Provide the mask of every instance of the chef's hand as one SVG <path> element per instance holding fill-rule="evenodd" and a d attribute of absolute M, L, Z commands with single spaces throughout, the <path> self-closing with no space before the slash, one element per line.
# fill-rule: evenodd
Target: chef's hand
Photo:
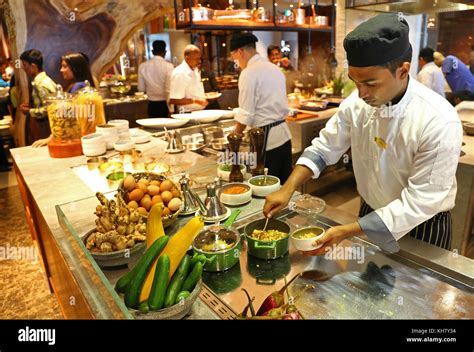
<path fill-rule="evenodd" d="M 27 103 L 22 103 L 24 104 L 20 104 L 19 108 L 20 110 L 23 114 L 27 114 L 29 112 L 30 108 L 29 104 Z"/>
<path fill-rule="evenodd" d="M 332 227 L 326 230 L 325 234 L 316 240 L 314 244 L 316 246 L 322 245 L 323 246 L 312 251 L 308 251 L 302 252 L 303 255 L 310 256 L 316 256 L 323 255 L 333 249 L 333 246 L 337 246 L 340 242 L 348 238 L 355 236 L 359 236 L 363 234 L 363 233 L 358 222 L 355 222 L 350 224 Z"/>
<path fill-rule="evenodd" d="M 289 192 L 283 188 L 279 190 L 266 196 L 263 212 L 266 217 L 270 218 L 277 213 L 287 205 L 291 197 L 293 192 Z"/>

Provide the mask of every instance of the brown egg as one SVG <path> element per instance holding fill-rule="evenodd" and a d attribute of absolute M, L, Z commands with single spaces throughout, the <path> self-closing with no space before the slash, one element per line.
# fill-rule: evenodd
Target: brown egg
<path fill-rule="evenodd" d="M 179 191 L 175 188 L 171 190 L 171 192 L 174 198 L 180 198 L 181 195 Z"/>
<path fill-rule="evenodd" d="M 127 208 L 136 209 L 139 207 L 139 206 L 137 202 L 138 201 L 130 201 L 127 206 L 129 207 Z"/>
<path fill-rule="evenodd" d="M 175 212 L 180 209 L 181 203 L 181 199 L 177 198 L 173 198 L 169 201 L 168 205 L 168 209 L 169 208 L 171 212 Z"/>
<path fill-rule="evenodd" d="M 154 181 L 150 181 L 150 185 L 155 185 L 159 187 L 160 185 L 160 181 L 156 180 L 152 180 Z"/>
<path fill-rule="evenodd" d="M 158 195 L 160 192 L 160 188 L 158 186 L 154 185 L 149 185 L 148 188 L 148 194 L 152 196 Z"/>
<path fill-rule="evenodd" d="M 139 201 L 143 198 L 144 194 L 144 192 L 140 189 L 136 189 L 134 190 L 128 194 L 128 197 L 130 201 L 134 201 L 138 202 Z"/>
<path fill-rule="evenodd" d="M 140 202 L 140 206 L 144 208 L 148 211 L 150 210 L 152 201 L 151 202 L 151 197 L 150 199 L 149 195 L 147 195 L 143 197 Z"/>
<path fill-rule="evenodd" d="M 131 191 L 135 189 L 136 183 L 134 178 L 132 175 L 128 175 L 124 180 L 124 182 L 123 184 L 126 190 Z"/>
<path fill-rule="evenodd" d="M 168 204 L 169 201 L 173 198 L 172 193 L 168 191 L 165 191 L 161 193 L 161 197 L 164 203 L 167 204 Z"/>
<path fill-rule="evenodd" d="M 160 195 L 157 195 L 153 196 L 151 203 L 152 201 L 152 206 L 156 204 L 157 203 L 163 202 L 163 201 Z"/>
<path fill-rule="evenodd" d="M 147 185 L 143 184 L 145 183 L 139 182 L 136 185 L 136 189 L 140 189 L 144 194 L 148 192 Z"/>
<path fill-rule="evenodd" d="M 137 208 L 138 212 L 142 215 L 143 215 L 147 216 L 148 214 L 147 210 L 145 208 L 141 207 Z"/>
<path fill-rule="evenodd" d="M 170 180 L 166 180 L 162 182 L 160 186 L 160 191 L 162 192 L 171 190 L 173 188 L 173 184 Z"/>
<path fill-rule="evenodd" d="M 161 217 L 163 217 L 167 216 L 171 214 L 171 212 L 169 208 L 165 207 L 162 212 Z"/>
<path fill-rule="evenodd" d="M 149 184 L 149 180 L 146 179 L 146 178 L 142 178 L 137 182 L 145 184 L 147 187 Z"/>

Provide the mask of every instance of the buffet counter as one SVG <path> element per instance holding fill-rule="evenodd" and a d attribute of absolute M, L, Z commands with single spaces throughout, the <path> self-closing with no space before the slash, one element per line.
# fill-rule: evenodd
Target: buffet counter
<path fill-rule="evenodd" d="M 343 242 L 345 256 L 332 258 L 303 256 L 290 245 L 289 253 L 274 261 L 256 260 L 247 254 L 244 242 L 239 264 L 224 273 L 203 275 L 203 287 L 198 299 L 194 304 L 189 319 L 231 319 L 245 306 L 245 297 L 239 288 L 246 287 L 255 298 L 257 308 L 266 295 L 283 285 L 283 278 L 304 271 L 318 270 L 327 274 L 328 279 L 323 282 L 314 282 L 310 275 L 299 278 L 291 288 L 296 295 L 305 285 L 317 285 L 321 290 L 310 290 L 301 298 L 301 309 L 307 318 L 474 318 L 473 261 L 460 255 L 425 244 L 407 237 L 401 244 L 402 250 L 394 255 L 387 255 L 378 248 L 363 239 Z M 73 169 L 86 164 L 86 156 L 64 159 L 51 159 L 46 148 L 33 149 L 26 147 L 12 150 L 18 182 L 31 232 L 38 245 L 51 288 L 55 292 L 65 318 L 132 319 L 136 316 L 125 307 L 122 298 L 113 289 L 116 280 L 129 269 L 103 270 L 99 268 L 82 242 L 83 236 L 94 227 L 94 211 L 97 204 L 95 183 L 87 178 L 80 178 Z M 196 181 L 196 185 L 211 182 L 216 175 L 216 160 L 187 151 L 171 155 L 163 152 L 167 144 L 156 137 L 143 146 L 145 155 L 159 158 L 170 164 L 175 173 L 187 172 Z M 281 213 L 281 219 L 290 225 L 291 230 L 314 223 L 324 227 L 353 221 L 355 217 L 328 206 L 323 214 L 313 217 L 286 210 Z M 263 199 L 254 197 L 249 204 L 241 207 L 242 212 L 234 226 L 241 232 L 247 223 L 262 216 Z M 188 220 L 189 216 L 180 218 L 165 232 L 171 236 Z M 356 255 L 351 259 L 347 257 L 348 252 Z"/>

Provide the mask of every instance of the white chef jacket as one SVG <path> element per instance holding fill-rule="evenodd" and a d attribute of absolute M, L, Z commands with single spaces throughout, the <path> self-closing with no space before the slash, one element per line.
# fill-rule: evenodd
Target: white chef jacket
<path fill-rule="evenodd" d="M 399 247 L 396 241 L 420 224 L 428 220 L 440 212 L 454 208 L 457 186 L 455 176 L 462 140 L 462 127 L 455 109 L 437 94 L 410 77 L 407 90 L 402 99 L 389 109 L 371 107 L 358 97 L 357 90 L 342 102 L 338 111 L 328 122 L 318 138 L 313 139 L 311 146 L 306 149 L 296 164 L 304 165 L 311 169 L 316 179 L 327 165 L 335 164 L 346 151 L 351 147 L 354 171 L 359 194 L 374 211 L 359 219 L 359 223 L 363 231 L 371 240 L 382 248 L 391 252 L 397 251 Z"/>
<path fill-rule="evenodd" d="M 250 126 L 262 127 L 271 123 L 286 119 L 289 111 L 286 90 L 285 76 L 278 67 L 256 53 L 249 61 L 246 68 L 242 72 L 239 78 L 239 108 L 235 116 L 235 120 L 245 125 Z M 286 122 L 272 128 L 269 133 L 266 150 L 272 150 L 282 145 L 292 138 Z"/>
<path fill-rule="evenodd" d="M 149 101 L 164 101 L 168 100 L 170 79 L 173 66 L 170 62 L 165 61 L 163 57 L 159 56 L 154 56 L 152 59 L 140 65 L 138 73 L 138 90 L 146 93 Z"/>
<path fill-rule="evenodd" d="M 192 99 L 205 100 L 205 94 L 204 87 L 201 81 L 201 76 L 199 70 L 197 69 L 192 70 L 185 60 L 172 71 L 171 77 L 169 98 L 172 99 L 185 99 L 183 98 Z M 186 105 L 180 105 L 179 108 L 183 107 L 185 112 L 200 110 L 204 109 L 204 106 L 197 104 L 188 104 Z"/>
<path fill-rule="evenodd" d="M 417 80 L 424 85 L 436 92 L 444 98 L 445 96 L 445 84 L 446 84 L 443 72 L 434 62 L 430 62 L 425 64 L 420 71 L 417 76 Z"/>

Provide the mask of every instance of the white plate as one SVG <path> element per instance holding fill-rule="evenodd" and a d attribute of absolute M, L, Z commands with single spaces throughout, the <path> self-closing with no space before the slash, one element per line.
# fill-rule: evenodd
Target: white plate
<path fill-rule="evenodd" d="M 212 122 L 216 121 L 223 116 L 224 112 L 227 112 L 224 110 L 202 110 L 198 111 L 194 111 L 191 113 L 191 117 L 193 120 L 197 120 L 204 123 L 208 122 Z"/>
<path fill-rule="evenodd" d="M 218 92 L 207 92 L 209 93 L 205 93 L 205 95 L 206 99 L 210 100 L 220 98 L 218 97 L 222 96 L 222 93 Z"/>
<path fill-rule="evenodd" d="M 136 121 L 136 122 L 142 126 L 146 127 L 157 128 L 166 127 L 173 128 L 180 127 L 186 124 L 189 120 L 183 117 L 183 118 L 176 119 L 178 118 L 169 119 L 171 118 L 156 118 L 140 119 Z M 185 114 L 181 114 L 179 115 L 183 115 Z"/>

